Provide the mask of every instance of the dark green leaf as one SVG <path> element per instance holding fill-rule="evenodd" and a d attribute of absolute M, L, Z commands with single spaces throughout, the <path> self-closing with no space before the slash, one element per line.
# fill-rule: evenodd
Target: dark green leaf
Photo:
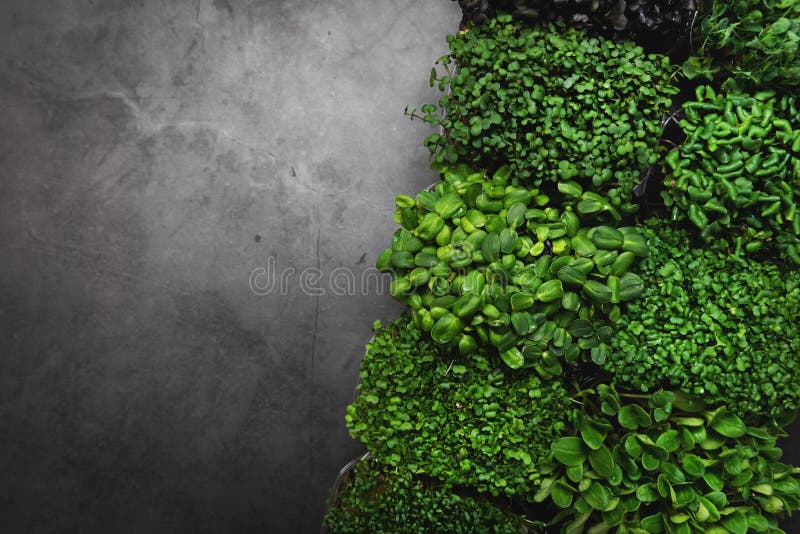
<path fill-rule="evenodd" d="M 676 429 L 671 429 L 658 436 L 656 441 L 656 445 L 662 447 L 668 451 L 668 452 L 672 452 L 676 450 L 680 447 L 680 440 L 679 433 Z"/>
<path fill-rule="evenodd" d="M 673 401 L 673 406 L 684 412 L 691 413 L 698 413 L 705 410 L 705 403 L 701 398 L 681 392 L 675 392 L 675 398 Z"/>
<path fill-rule="evenodd" d="M 611 452 L 605 445 L 602 445 L 595 450 L 591 450 L 588 455 L 589 461 L 594 471 L 600 476 L 607 479 L 612 474 L 614 467 L 614 463 Z"/>
<path fill-rule="evenodd" d="M 670 482 L 674 484 L 680 484 L 686 481 L 685 475 L 680 468 L 671 463 L 667 462 L 663 462 L 661 466 L 662 471 L 667 477 Z"/>
<path fill-rule="evenodd" d="M 716 474 L 709 471 L 705 471 L 707 472 L 703 475 L 703 479 L 709 487 L 711 489 L 714 491 L 720 491 L 724 488 L 724 483 L 722 479 Z"/>
<path fill-rule="evenodd" d="M 635 434 L 629 434 L 625 439 L 624 444 L 625 450 L 631 457 L 638 458 L 643 453 L 642 447 L 637 438 Z"/>
<path fill-rule="evenodd" d="M 639 522 L 641 526 L 646 532 L 654 534 L 659 534 L 663 532 L 663 523 L 664 521 L 662 513 L 657 513 L 652 515 L 645 517 Z"/>
<path fill-rule="evenodd" d="M 580 463 L 574 466 L 567 467 L 566 472 L 567 478 L 574 483 L 578 483 L 582 480 L 584 472 L 583 465 L 584 467 L 584 463 Z"/>
<path fill-rule="evenodd" d="M 717 432 L 725 437 L 734 438 L 738 438 L 742 436 L 746 433 L 746 427 L 744 423 L 739 417 L 723 408 L 717 411 L 710 422 L 710 426 Z"/>
<path fill-rule="evenodd" d="M 600 428 L 588 421 L 580 430 L 581 436 L 588 447 L 593 450 L 600 448 L 606 436 L 606 430 Z"/>
<path fill-rule="evenodd" d="M 705 466 L 701 458 L 691 453 L 688 453 L 683 456 L 681 461 L 684 470 L 690 475 L 694 477 L 702 477 L 705 473 Z"/>
<path fill-rule="evenodd" d="M 725 508 L 727 505 L 727 499 L 726 494 L 720 491 L 715 492 L 707 493 L 704 497 L 715 505 L 719 509 Z"/>
<path fill-rule="evenodd" d="M 648 413 L 639 406 L 635 404 L 629 404 L 621 408 L 618 414 L 618 420 L 621 426 L 628 429 L 635 430 L 641 427 L 648 427 L 653 423 Z"/>
<path fill-rule="evenodd" d="M 769 522 L 760 512 L 755 510 L 750 510 L 746 515 L 747 524 L 749 528 L 758 533 L 763 533 L 769 531 Z"/>
<path fill-rule="evenodd" d="M 657 501 L 660 497 L 653 483 L 650 483 L 639 486 L 636 491 L 636 496 L 641 502 L 648 503 Z"/>
<path fill-rule="evenodd" d="M 661 465 L 661 460 L 660 460 L 647 452 L 643 452 L 641 459 L 642 466 L 649 471 L 654 471 L 658 469 Z"/>
<path fill-rule="evenodd" d="M 561 437 L 552 444 L 551 449 L 554 456 L 561 463 L 568 466 L 574 466 L 585 461 L 589 450 L 583 442 L 581 438 L 575 437 Z"/>
<path fill-rule="evenodd" d="M 573 491 L 565 484 L 559 482 L 552 485 L 550 496 L 554 503 L 561 508 L 565 508 L 569 507 L 573 499 Z"/>
<path fill-rule="evenodd" d="M 592 481 L 587 489 L 580 493 L 588 504 L 594 509 L 600 511 L 604 511 L 610 508 L 612 496 L 609 490 L 599 481 Z"/>
<path fill-rule="evenodd" d="M 776 491 L 783 493 L 787 495 L 800 495 L 800 481 L 794 476 L 786 476 L 788 477 L 773 481 L 772 485 Z"/>

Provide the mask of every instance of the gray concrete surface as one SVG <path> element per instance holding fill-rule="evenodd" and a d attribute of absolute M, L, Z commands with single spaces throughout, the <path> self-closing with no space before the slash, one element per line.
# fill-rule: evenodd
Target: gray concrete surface
<path fill-rule="evenodd" d="M 436 97 L 426 83 L 433 60 L 446 51 L 445 34 L 458 27 L 458 6 L 447 0 L 239 1 L 5 0 L 0 13 L 0 522 L 8 533 L 318 532 L 325 500 L 338 468 L 361 449 L 348 435 L 343 420 L 373 319 L 392 319 L 401 309 L 374 287 L 341 296 L 343 267 L 360 277 L 390 240 L 394 194 L 414 192 L 432 181 L 422 140 L 428 128 L 403 118 L 403 107 Z M 267 292 L 267 267 L 295 270 L 284 291 Z M 250 286 L 251 274 L 258 268 L 255 291 Z"/>

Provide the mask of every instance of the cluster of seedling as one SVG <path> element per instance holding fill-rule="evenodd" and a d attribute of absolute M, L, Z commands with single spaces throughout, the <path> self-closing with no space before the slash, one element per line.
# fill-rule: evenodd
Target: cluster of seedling
<path fill-rule="evenodd" d="M 667 155 L 664 161 L 667 168 L 663 197 L 667 206 L 671 207 L 673 220 L 687 219 L 700 230 L 700 235 L 708 242 L 723 235 L 730 240 L 736 256 L 751 254 L 763 248 L 765 244 L 774 245 L 783 256 L 800 266 L 800 213 L 796 204 L 800 199 L 800 116 L 797 99 L 789 95 L 777 96 L 773 90 L 763 91 L 750 95 L 733 88 L 715 92 L 711 86 L 698 86 L 695 100 L 683 104 L 684 116 L 679 125 L 687 135 L 686 141 Z"/>
<path fill-rule="evenodd" d="M 359 462 L 342 482 L 343 490 L 335 499 L 335 505 L 326 517 L 326 526 L 329 531 L 341 534 L 394 534 L 398 532 L 396 525 L 402 525 L 406 532 L 415 532 L 435 534 L 519 534 L 521 530 L 521 521 L 519 517 L 505 513 L 493 504 L 470 495 L 463 495 L 434 480 L 422 480 L 408 472 L 386 469 L 372 457 Z"/>
<path fill-rule="evenodd" d="M 586 390 L 577 394 L 589 407 L 577 417 L 577 436 L 561 437 L 552 444 L 552 451 L 556 465 L 542 484 L 535 500 L 542 501 L 548 498 L 563 510 L 564 532 L 608 532 L 615 527 L 620 532 L 692 534 L 698 532 L 745 534 L 749 532 L 779 532 L 775 515 L 786 509 L 800 509 L 800 483 L 794 468 L 778 461 L 782 451 L 775 446 L 778 427 L 750 426 L 724 407 L 709 409 L 701 402 L 667 391 L 659 390 L 647 395 L 620 394 L 613 387 L 601 385 L 594 390 Z"/>
<path fill-rule="evenodd" d="M 462 0 L 467 30 L 448 38 L 451 50 L 430 78 L 445 93 L 439 102 L 410 112 L 439 130 L 425 140 L 441 181 L 415 196 L 396 198 L 395 221 L 400 225 L 376 266 L 393 277 L 389 292 L 410 309 L 403 318 L 378 329 L 363 361 L 358 399 L 347 409 L 347 428 L 374 453 L 371 483 L 354 482 L 326 523 L 333 532 L 355 532 L 347 524 L 378 532 L 549 532 L 601 534 L 782 533 L 777 521 L 800 508 L 800 469 L 781 463 L 776 441 L 800 406 L 800 271 L 800 119 L 797 98 L 784 88 L 800 81 L 797 50 L 800 4 L 789 0 L 712 0 L 700 3 L 670 0 L 599 2 L 531 0 Z M 646 54 L 640 46 L 596 36 L 664 36 L 678 26 L 684 30 L 683 80 L 666 56 Z M 436 486 L 436 494 L 407 491 L 425 479 Z M 689 98 L 679 109 L 670 106 L 679 86 Z M 478 502 L 451 498 L 467 487 Z M 404 482 L 397 493 L 386 482 L 389 474 Z M 417 514 L 411 502 L 428 505 L 429 514 Z M 689 81 L 700 74 L 711 77 L 707 85 Z M 441 517 L 469 509 L 458 521 Z M 569 19 L 592 34 L 563 25 Z"/>
<path fill-rule="evenodd" d="M 550 456 L 549 444 L 567 429 L 569 421 L 570 400 L 564 387 L 559 381 L 545 381 L 533 373 L 498 369 L 496 359 L 485 353 L 476 353 L 466 358 L 444 352 L 406 317 L 382 327 L 367 347 L 364 366 L 369 372 L 362 375 L 358 401 L 348 407 L 346 417 L 348 428 L 384 465 L 416 474 L 430 476 L 452 487 L 468 486 L 488 494 L 531 499 L 543 478 L 540 469 Z"/>
<path fill-rule="evenodd" d="M 735 258 L 719 243 L 695 248 L 690 233 L 680 229 L 665 227 L 659 219 L 649 219 L 643 228 L 651 253 L 640 265 L 640 273 L 646 282 L 641 299 L 630 304 L 618 323 L 605 366 L 617 384 L 646 392 L 665 384 L 704 398 L 710 404 L 725 404 L 737 413 L 750 416 L 767 416 L 782 420 L 791 419 L 800 407 L 800 362 L 795 355 L 800 353 L 800 271 L 783 270 L 774 264 Z"/>
<path fill-rule="evenodd" d="M 452 53 L 439 61 L 446 67 L 442 73 L 432 72 L 431 83 L 446 91 L 438 106 L 429 104 L 421 108 L 425 120 L 444 129 L 444 133 L 435 133 L 425 140 L 437 161 L 464 162 L 478 169 L 494 170 L 500 165 L 509 165 L 517 183 L 531 187 L 574 180 L 586 189 L 602 193 L 623 213 L 632 213 L 637 207 L 630 198 L 643 170 L 657 162 L 661 118 L 668 111 L 677 88 L 669 83 L 672 69 L 666 56 L 648 55 L 630 41 L 619 43 L 603 38 L 588 38 L 576 29 L 557 26 L 527 28 L 513 23 L 509 15 L 490 19 L 482 26 L 449 38 Z"/>
<path fill-rule="evenodd" d="M 800 4 L 794 0 L 706 0 L 698 34 L 699 53 L 688 61 L 686 70 L 693 75 L 731 75 L 740 82 L 751 87 L 768 87 L 783 86 L 797 88 L 800 82 Z"/>
<path fill-rule="evenodd" d="M 394 274 L 390 293 L 411 308 L 415 324 L 432 335 L 433 340 L 445 346 L 457 346 L 463 356 L 487 347 L 495 348 L 510 368 L 533 367 L 543 376 L 561 374 L 561 359 L 572 364 L 580 359 L 581 351 L 590 351 L 592 359 L 602 360 L 613 332 L 612 323 L 621 316 L 620 304 L 638 297 L 644 288 L 642 278 L 629 271 L 637 257 L 647 256 L 647 247 L 641 233 L 634 227 L 586 226 L 596 213 L 604 213 L 604 199 L 572 182 L 560 183 L 560 203 L 534 189 L 511 185 L 509 170 L 506 166 L 489 178 L 463 167 L 447 171 L 432 191 L 423 191 L 415 198 L 398 196 L 396 218 L 404 227 L 395 232 L 392 246 L 380 255 L 377 268 Z"/>

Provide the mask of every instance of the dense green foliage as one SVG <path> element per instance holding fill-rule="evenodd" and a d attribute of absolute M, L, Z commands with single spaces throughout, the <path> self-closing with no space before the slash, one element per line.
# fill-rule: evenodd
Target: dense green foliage
<path fill-rule="evenodd" d="M 660 390 L 650 395 L 620 395 L 610 386 L 602 385 L 582 393 L 584 408 L 577 421 L 577 436 L 559 438 L 552 446 L 553 457 L 559 466 L 544 481 L 536 500 L 549 499 L 565 510 L 560 520 L 567 522 L 567 532 L 581 532 L 584 525 L 591 532 L 606 532 L 614 526 L 617 532 L 691 534 L 696 532 L 744 534 L 748 532 L 779 532 L 776 519 L 800 507 L 800 470 L 779 462 L 781 451 L 776 445 L 777 428 L 747 426 L 739 417 L 725 408 L 709 409 L 695 399 Z"/>
<path fill-rule="evenodd" d="M 800 210 L 796 209 L 800 196 L 800 115 L 797 98 L 786 95 L 779 97 L 771 90 L 750 95 L 734 90 L 721 90 L 718 94 L 708 85 L 697 88 L 697 100 L 684 103 L 685 118 L 679 123 L 687 135 L 686 141 L 667 155 L 665 189 L 662 194 L 667 206 L 671 207 L 673 220 L 687 219 L 701 231 L 701 235 L 708 241 L 720 236 L 726 238 L 737 255 L 756 252 L 766 243 L 776 247 L 781 255 L 799 265 Z"/>
<path fill-rule="evenodd" d="M 611 322 L 620 315 L 619 303 L 636 299 L 642 290 L 642 279 L 627 270 L 636 257 L 648 254 L 643 237 L 634 227 L 584 226 L 585 222 L 604 214 L 613 219 L 618 213 L 602 196 L 582 190 L 574 181 L 559 184 L 561 204 L 535 190 L 510 185 L 508 168 L 501 169 L 490 179 L 463 166 L 444 170 L 444 179 L 431 191 L 424 191 L 415 198 L 398 196 L 396 220 L 404 226 L 395 232 L 392 246 L 380 255 L 377 268 L 394 273 L 391 294 L 411 307 L 416 324 L 440 344 L 457 347 L 464 356 L 486 346 L 494 347 L 511 368 L 532 367 L 544 377 L 561 373 L 561 359 L 571 363 L 580 359 L 582 349 L 601 359 L 612 332 Z"/>
<path fill-rule="evenodd" d="M 721 69 L 729 72 L 741 81 L 752 85 L 769 87 L 781 84 L 796 86 L 800 84 L 800 4 L 795 0 L 707 0 L 701 25 L 702 40 L 699 52 L 707 56 L 690 58 L 684 67 L 684 72 L 690 75 L 705 73 L 711 74 Z"/>
<path fill-rule="evenodd" d="M 660 120 L 671 104 L 670 96 L 678 91 L 669 84 L 671 68 L 667 57 L 648 55 L 630 42 L 615 43 L 603 38 L 589 38 L 578 30 L 556 26 L 530 28 L 513 22 L 509 15 L 501 15 L 468 32 L 449 36 L 450 56 L 442 59 L 447 73 L 438 78 L 435 68 L 430 81 L 447 92 L 439 101 L 440 112 L 432 103 L 422 107 L 425 120 L 436 126 L 443 125 L 444 134 L 432 134 L 425 142 L 438 161 L 465 162 L 476 168 L 496 169 L 509 164 L 519 182 L 539 188 L 543 183 L 576 180 L 585 188 L 607 193 L 613 204 L 624 212 L 632 212 L 637 208 L 631 201 L 631 193 L 643 169 L 658 162 L 658 141 L 661 134 Z M 449 69 L 451 61 L 455 62 L 456 70 Z"/>
<path fill-rule="evenodd" d="M 800 469 L 781 463 L 776 439 L 800 407 L 800 211 L 800 114 L 797 96 L 785 88 L 800 85 L 800 0 L 461 0 L 465 30 L 448 37 L 450 52 L 431 73 L 430 83 L 444 93 L 439 102 L 406 112 L 440 130 L 424 140 L 442 180 L 414 197 L 398 195 L 394 220 L 400 225 L 376 266 L 392 275 L 391 295 L 410 308 L 408 315 L 377 330 L 362 363 L 357 400 L 347 407 L 347 428 L 375 457 L 357 466 L 325 518 L 331 532 L 519 532 L 528 526 L 566 534 L 709 534 L 782 533 L 777 521 L 800 508 Z M 621 38 L 634 37 L 649 50 L 669 50 L 672 57 L 687 57 L 679 45 L 691 24 L 698 53 L 682 65 L 688 79 L 703 74 L 714 81 L 696 88 L 694 99 L 671 111 L 675 72 L 669 61 Z M 634 191 L 652 217 L 634 227 Z M 506 512 L 499 501 L 530 513 L 530 521 Z M 695 82 L 682 83 L 681 99 L 690 95 Z"/>
<path fill-rule="evenodd" d="M 800 345 L 800 272 L 793 270 L 783 271 L 775 265 L 748 260 L 733 261 L 722 247 L 709 245 L 705 248 L 693 248 L 690 237 L 685 231 L 669 227 L 656 220 L 649 220 L 645 229 L 651 254 L 641 262 L 640 272 L 645 281 L 645 290 L 640 299 L 631 303 L 618 322 L 605 366 L 617 384 L 649 391 L 664 385 L 702 396 L 708 403 L 725 404 L 736 413 L 749 416 L 761 414 L 778 417 L 794 413 L 800 405 L 800 383 L 798 376 Z"/>
<path fill-rule="evenodd" d="M 324 523 L 330 534 L 470 534 L 474 533 L 515 534 L 520 533 L 520 519 L 499 509 L 491 503 L 470 497 L 462 496 L 436 483 L 422 481 L 402 470 L 385 470 L 373 459 L 359 461 L 344 481 L 340 491 L 325 517 Z"/>
<path fill-rule="evenodd" d="M 425 339 L 420 331 L 406 318 L 382 328 L 369 345 L 362 367 L 358 400 L 348 407 L 346 418 L 351 434 L 362 441 L 380 462 L 437 478 L 450 485 L 466 485 L 497 495 L 532 497 L 541 479 L 539 465 L 549 457 L 549 445 L 566 428 L 568 399 L 561 383 L 544 383 L 533 373 L 514 373 L 484 354 L 474 354 L 467 358 L 446 358 L 437 345 Z"/>

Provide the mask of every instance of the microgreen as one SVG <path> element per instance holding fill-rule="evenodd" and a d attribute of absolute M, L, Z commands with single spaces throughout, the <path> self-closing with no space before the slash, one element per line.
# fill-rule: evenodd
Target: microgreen
<path fill-rule="evenodd" d="M 571 364 L 582 358 L 603 362 L 615 320 L 621 315 L 620 303 L 635 300 L 643 290 L 643 281 L 629 270 L 636 257 L 648 254 L 643 236 L 634 228 L 618 226 L 619 213 L 608 200 L 593 192 L 584 192 L 576 182 L 562 182 L 553 198 L 536 190 L 512 185 L 509 168 L 503 167 L 490 178 L 465 166 L 441 168 L 445 177 L 430 191 L 423 191 L 415 198 L 398 196 L 395 218 L 403 227 L 395 232 L 392 247 L 383 252 L 376 263 L 380 270 L 392 272 L 391 295 L 411 307 L 415 324 L 430 334 L 436 343 L 456 347 L 465 356 L 483 347 L 493 347 L 511 368 L 529 367 L 544 377 L 561 374 L 563 360 Z"/>
<path fill-rule="evenodd" d="M 472 496 L 461 495 L 435 481 L 419 479 L 401 469 L 386 470 L 375 459 L 365 459 L 358 462 L 344 480 L 324 519 L 324 525 L 328 534 L 417 534 L 421 533 L 444 534 L 520 534 L 521 519 L 489 502 Z"/>
<path fill-rule="evenodd" d="M 549 444 L 564 431 L 568 418 L 566 393 L 560 382 L 544 383 L 533 373 L 512 373 L 497 359 L 478 353 L 466 358 L 447 358 L 440 347 L 425 338 L 420 330 L 406 318 L 384 326 L 368 346 L 362 367 L 358 399 L 347 408 L 346 422 L 353 437 L 361 440 L 382 464 L 394 467 L 401 466 L 413 473 L 434 477 L 449 485 L 467 485 L 491 494 L 531 498 L 541 479 L 540 464 L 549 457 Z"/>
<path fill-rule="evenodd" d="M 611 386 L 603 384 L 576 394 L 582 406 L 575 416 L 575 436 L 565 436 L 554 441 L 550 449 L 556 466 L 542 482 L 535 500 L 551 502 L 563 510 L 549 525 L 561 528 L 561 532 L 691 533 L 696 532 L 744 533 L 749 532 L 779 532 L 777 520 L 800 507 L 800 470 L 779 462 L 781 451 L 776 445 L 776 437 L 783 435 L 776 426 L 749 426 L 735 413 L 722 406 L 713 408 L 684 394 L 661 390 L 646 395 L 619 393 Z"/>
<path fill-rule="evenodd" d="M 662 221 L 650 219 L 644 229 L 651 254 L 639 264 L 641 276 L 646 282 L 641 299 L 631 302 L 617 324 L 604 367 L 613 374 L 614 383 L 647 391 L 661 386 L 674 387 L 702 397 L 709 403 L 725 404 L 734 411 L 753 417 L 758 415 L 782 418 L 793 415 L 800 405 L 800 383 L 797 379 L 800 363 L 794 355 L 800 353 L 800 272 L 748 259 L 733 260 L 723 246 L 713 244 L 695 249 L 687 232 L 664 225 Z"/>
<path fill-rule="evenodd" d="M 800 84 L 800 3 L 793 0 L 713 0 L 705 2 L 701 24 L 701 45 L 697 54 L 684 65 L 684 73 L 690 76 L 701 74 L 709 75 L 721 70 L 729 72 L 743 83 L 756 86 L 774 86 L 783 84 L 793 86 Z"/>
<path fill-rule="evenodd" d="M 630 197 L 643 169 L 658 162 L 658 140 L 661 134 L 660 118 L 670 107 L 670 96 L 678 92 L 669 82 L 671 67 L 666 56 L 648 55 L 631 42 L 616 43 L 603 38 L 590 38 L 577 30 L 554 26 L 529 28 L 513 22 L 510 15 L 501 15 L 467 32 L 449 36 L 450 55 L 442 59 L 446 73 L 432 72 L 431 83 L 447 91 L 437 106 L 430 104 L 422 107 L 423 118 L 434 126 L 442 126 L 445 134 L 435 133 L 425 140 L 437 162 L 459 161 L 492 171 L 509 164 L 517 181 L 535 187 L 550 182 L 577 181 L 584 189 L 605 193 L 615 207 L 629 214 L 637 209 Z M 412 116 L 420 117 L 414 109 Z"/>
<path fill-rule="evenodd" d="M 737 257 L 755 253 L 763 248 L 776 249 L 779 255 L 800 266 L 800 212 L 797 208 L 797 200 L 800 196 L 800 105 L 794 96 L 777 96 L 774 91 L 762 91 L 752 95 L 741 92 L 729 84 L 717 93 L 709 86 L 697 87 L 696 100 L 683 104 L 685 116 L 679 123 L 688 137 L 681 146 L 671 151 L 665 159 L 665 188 L 662 193 L 665 203 L 671 209 L 673 221 L 688 219 L 706 241 L 725 238 Z"/>

